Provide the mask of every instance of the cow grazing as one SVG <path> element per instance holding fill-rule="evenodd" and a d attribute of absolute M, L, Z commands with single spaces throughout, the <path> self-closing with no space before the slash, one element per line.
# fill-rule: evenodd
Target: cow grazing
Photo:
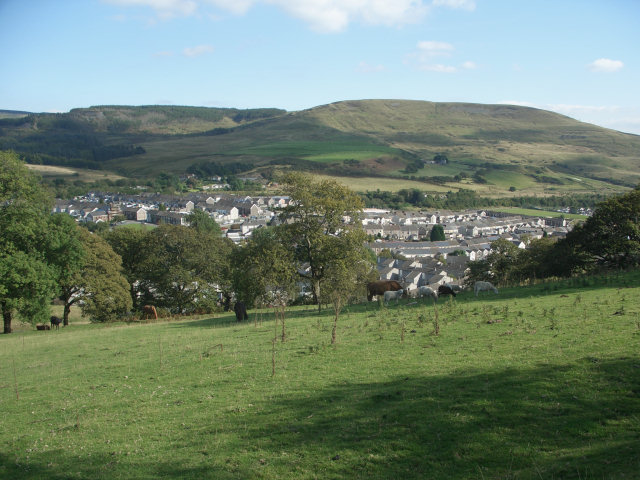
<path fill-rule="evenodd" d="M 443 285 L 450 287 L 454 292 L 459 293 L 463 290 L 463 286 L 456 284 L 446 283 Z"/>
<path fill-rule="evenodd" d="M 39 330 L 50 330 L 50 326 L 45 324 L 39 325 L 41 324 L 37 325 L 36 324 L 36 329 Z"/>
<path fill-rule="evenodd" d="M 404 289 L 399 289 L 401 290 L 393 291 L 389 290 L 384 292 L 384 302 L 387 306 L 389 301 L 395 299 L 397 304 L 404 293 Z"/>
<path fill-rule="evenodd" d="M 474 285 L 474 291 L 476 296 L 478 296 L 479 292 L 484 291 L 492 291 L 496 294 L 498 294 L 499 293 L 497 288 L 490 282 L 484 281 L 477 281 Z"/>
<path fill-rule="evenodd" d="M 417 296 L 418 298 L 427 297 L 431 297 L 436 302 L 438 298 L 438 294 L 431 288 L 427 286 L 420 286 L 417 291 Z"/>
<path fill-rule="evenodd" d="M 249 318 L 247 313 L 246 306 L 243 301 L 237 301 L 234 306 L 234 311 L 236 316 L 236 320 L 239 322 L 245 320 Z"/>
<path fill-rule="evenodd" d="M 59 330 L 59 328 L 60 324 L 64 321 L 59 317 L 55 316 L 51 316 L 50 319 L 51 328 L 55 328 L 54 327 Z"/>
<path fill-rule="evenodd" d="M 440 285 L 437 292 L 439 296 L 446 295 L 451 295 L 456 298 L 456 294 L 454 291 L 450 286 L 444 285 Z"/>
<path fill-rule="evenodd" d="M 384 295 L 385 292 L 390 291 L 397 291 L 403 289 L 402 285 L 398 282 L 394 280 L 379 280 L 377 281 L 369 282 L 367 285 L 367 289 L 368 293 L 367 297 L 368 301 L 371 301 L 374 295 Z"/>
<path fill-rule="evenodd" d="M 144 305 L 143 308 L 143 318 L 146 319 L 153 318 L 157 321 L 158 317 L 157 311 L 154 305 Z"/>

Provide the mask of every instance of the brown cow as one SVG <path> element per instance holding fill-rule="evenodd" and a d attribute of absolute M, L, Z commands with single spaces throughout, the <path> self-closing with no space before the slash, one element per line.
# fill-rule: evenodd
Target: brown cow
<path fill-rule="evenodd" d="M 402 285 L 398 282 L 394 280 L 379 280 L 377 281 L 369 282 L 367 285 L 367 289 L 368 293 L 367 297 L 368 301 L 371 301 L 374 295 L 384 295 L 384 292 L 389 291 L 395 291 L 403 289 Z"/>
<path fill-rule="evenodd" d="M 158 318 L 157 312 L 155 306 L 151 305 L 144 305 L 143 308 L 143 319 L 147 319 L 152 317 L 157 320 Z"/>

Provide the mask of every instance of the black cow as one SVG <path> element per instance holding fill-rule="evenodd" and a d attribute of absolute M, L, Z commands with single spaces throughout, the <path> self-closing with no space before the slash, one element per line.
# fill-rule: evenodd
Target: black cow
<path fill-rule="evenodd" d="M 51 328 L 56 327 L 54 328 L 59 329 L 59 325 L 64 321 L 59 317 L 55 316 L 51 316 L 50 319 Z"/>
<path fill-rule="evenodd" d="M 444 285 L 440 285 L 438 288 L 438 294 L 439 296 L 446 295 L 451 295 L 455 297 L 457 295 L 456 294 L 452 288 L 448 286 Z"/>
<path fill-rule="evenodd" d="M 237 301 L 234 306 L 234 311 L 238 322 L 245 320 L 249 318 L 247 313 L 246 306 L 243 301 Z"/>

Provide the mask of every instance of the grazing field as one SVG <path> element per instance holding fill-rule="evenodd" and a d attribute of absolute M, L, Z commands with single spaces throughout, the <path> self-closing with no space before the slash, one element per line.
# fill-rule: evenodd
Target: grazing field
<path fill-rule="evenodd" d="M 229 314 L 146 324 L 74 324 L 58 331 L 40 332 L 25 330 L 0 338 L 0 401 L 4 410 L 0 422 L 0 478 L 99 479 L 259 479 L 393 479 L 636 479 L 640 469 L 640 271 L 625 274 L 506 289 L 477 297 L 465 291 L 455 299 L 441 299 L 435 308 L 432 302 L 403 300 L 386 308 L 375 302 L 348 307 L 339 318 L 337 345 L 330 344 L 333 315 L 307 307 L 288 311 L 285 343 L 269 314 L 238 325 Z"/>
<path fill-rule="evenodd" d="M 540 217 L 563 217 L 572 220 L 581 220 L 583 221 L 587 219 L 586 215 L 566 213 L 548 210 L 534 209 L 511 207 L 491 207 L 490 210 L 508 213 L 515 215 L 524 215 Z"/>
<path fill-rule="evenodd" d="M 343 177 L 328 175 L 313 174 L 313 178 L 320 180 L 329 179 L 340 183 L 357 192 L 377 191 L 375 190 L 395 192 L 404 189 L 410 189 L 415 188 L 424 191 L 434 193 L 444 193 L 452 190 L 451 187 L 441 185 L 429 184 L 422 182 L 397 178 L 367 177 Z"/>
<path fill-rule="evenodd" d="M 41 176 L 45 178 L 60 178 L 78 180 L 86 182 L 93 182 L 101 180 L 111 180 L 113 181 L 126 178 L 114 173 L 105 171 L 84 169 L 45 165 L 39 165 L 27 164 L 27 167 Z"/>

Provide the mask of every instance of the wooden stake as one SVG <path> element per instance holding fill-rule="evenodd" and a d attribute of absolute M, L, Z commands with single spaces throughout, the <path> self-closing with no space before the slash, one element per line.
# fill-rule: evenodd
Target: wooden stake
<path fill-rule="evenodd" d="M 17 382 L 17 378 L 15 364 L 15 359 L 12 359 L 13 366 L 14 380 L 15 394 L 16 392 L 16 399 L 19 400 L 19 394 Z"/>

